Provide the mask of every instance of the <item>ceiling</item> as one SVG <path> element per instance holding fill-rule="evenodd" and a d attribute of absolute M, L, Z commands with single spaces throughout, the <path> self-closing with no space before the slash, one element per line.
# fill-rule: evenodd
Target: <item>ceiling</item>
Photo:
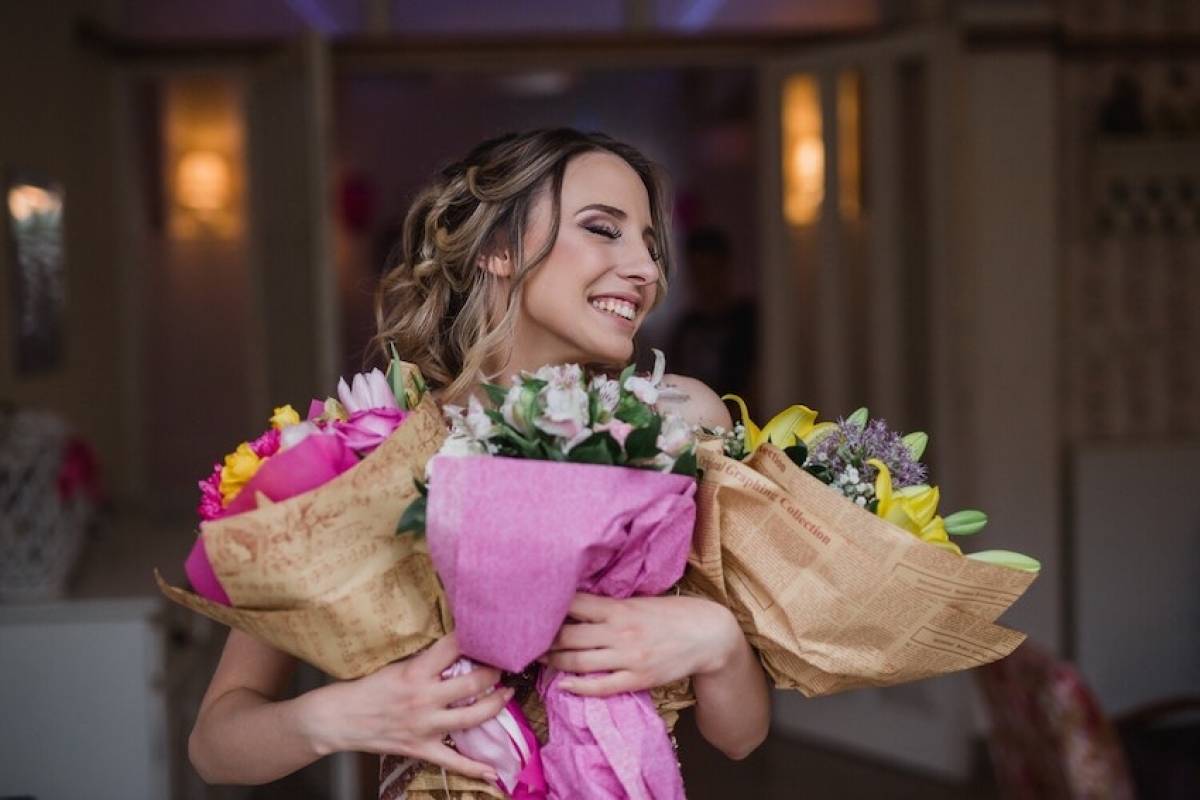
<path fill-rule="evenodd" d="M 482 37 L 521 34 L 586 33 L 615 33 L 635 28 L 686 34 L 741 31 L 817 31 L 866 26 L 879 22 L 883 0 L 622 0 L 414 0 L 178 0 L 119 0 L 122 33 L 148 39 L 199 38 L 235 39 L 292 36 L 310 28 L 330 36 L 350 36 L 369 33 L 416 36 Z"/>

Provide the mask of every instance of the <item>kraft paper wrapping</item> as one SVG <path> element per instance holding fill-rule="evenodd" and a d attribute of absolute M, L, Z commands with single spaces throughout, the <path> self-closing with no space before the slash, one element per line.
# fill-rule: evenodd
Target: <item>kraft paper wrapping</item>
<path fill-rule="evenodd" d="M 157 579 L 161 589 L 170 599 L 222 623 L 244 631 L 341 679 L 357 678 L 418 651 L 452 628 L 424 540 L 394 532 L 399 518 L 416 495 L 413 479 L 422 475 L 426 461 L 439 449 L 446 432 L 436 405 L 428 395 L 396 431 L 362 462 L 315 490 L 243 513 L 201 524 L 206 555 L 234 607 L 214 603 Z"/>
<path fill-rule="evenodd" d="M 744 463 L 723 456 L 719 442 L 706 442 L 700 449 L 701 482 L 697 494 L 697 526 L 683 587 L 730 606 L 775 685 L 815 697 L 866 686 L 889 686 L 979 666 L 1006 656 L 1024 640 L 1024 635 L 993 623 L 1022 595 L 1037 575 L 974 561 L 934 547 L 874 516 L 803 471 L 778 449 L 765 443 Z"/>
<path fill-rule="evenodd" d="M 206 555 L 235 607 L 220 605 L 167 583 L 156 573 L 157 584 L 169 599 L 223 624 L 237 628 L 342 680 L 369 674 L 390 662 L 412 655 L 453 629 L 453 623 L 424 539 L 395 533 L 396 524 L 416 493 L 412 478 L 424 475 L 425 464 L 439 448 L 446 434 L 437 406 L 428 394 L 391 437 L 359 464 L 316 490 L 201 526 Z M 444 796 L 448 784 L 455 799 L 503 797 L 493 786 L 425 764 L 418 770 L 409 789 L 409 800 Z M 650 692 L 669 730 L 673 730 L 679 711 L 695 703 L 689 681 L 684 680 Z M 546 742 L 545 711 L 532 691 L 523 708 L 541 742 Z"/>

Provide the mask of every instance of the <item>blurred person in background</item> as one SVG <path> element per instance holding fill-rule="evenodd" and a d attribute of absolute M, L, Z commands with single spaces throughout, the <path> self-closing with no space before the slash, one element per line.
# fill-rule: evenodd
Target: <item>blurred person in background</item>
<path fill-rule="evenodd" d="M 751 407 L 755 407 L 756 347 L 756 307 L 752 300 L 734 295 L 732 252 L 728 237 L 717 227 L 705 226 L 696 229 L 687 237 L 685 251 L 690 290 L 687 310 L 681 315 L 670 341 L 669 356 L 672 367 L 705 383 L 720 394 L 733 393 L 744 397 Z"/>

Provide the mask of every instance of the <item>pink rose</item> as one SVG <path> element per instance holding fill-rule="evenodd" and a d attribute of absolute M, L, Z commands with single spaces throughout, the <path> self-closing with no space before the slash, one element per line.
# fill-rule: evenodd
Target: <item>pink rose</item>
<path fill-rule="evenodd" d="M 351 414 L 347 422 L 334 422 L 334 428 L 336 433 L 350 449 L 361 455 L 365 455 L 371 452 L 390 436 L 393 431 L 402 423 L 406 416 L 404 411 L 398 408 L 373 408 Z"/>

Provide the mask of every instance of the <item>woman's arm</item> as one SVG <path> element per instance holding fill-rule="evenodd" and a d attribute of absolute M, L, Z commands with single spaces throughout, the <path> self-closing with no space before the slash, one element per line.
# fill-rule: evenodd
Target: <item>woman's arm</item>
<path fill-rule="evenodd" d="M 564 625 L 545 662 L 571 672 L 610 671 L 609 675 L 563 681 L 563 688 L 582 694 L 605 695 L 663 685 L 690 674 L 697 699 L 696 721 L 704 738 L 734 760 L 746 757 L 766 738 L 770 720 L 770 700 L 766 676 L 731 612 L 716 602 L 694 597 L 659 597 L 618 600 L 579 593 L 568 612 L 577 623 Z M 713 391 L 697 380 L 668 374 L 663 381 L 665 389 L 658 406 L 679 413 L 694 424 L 728 429 L 732 424 L 728 411 Z"/>
<path fill-rule="evenodd" d="M 453 635 L 446 636 L 420 654 L 354 681 L 333 683 L 291 699 L 281 699 L 295 665 L 294 659 L 234 629 L 200 707 L 197 721 L 189 740 L 189 757 L 200 776 L 208 783 L 259 784 L 279 779 L 330 753 L 347 750 L 413 756 L 465 775 L 495 781 L 492 767 L 469 759 L 443 744 L 447 732 L 470 728 L 494 717 L 511 696 L 511 689 L 491 690 L 500 677 L 494 669 L 478 668 L 466 675 L 442 681 L 440 673 L 460 656 Z M 473 704 L 454 709 L 450 705 L 479 695 Z"/>

